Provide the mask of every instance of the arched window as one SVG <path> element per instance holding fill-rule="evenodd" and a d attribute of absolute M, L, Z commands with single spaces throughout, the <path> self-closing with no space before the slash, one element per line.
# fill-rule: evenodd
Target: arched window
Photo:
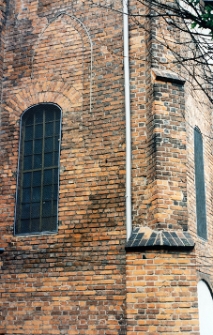
<path fill-rule="evenodd" d="M 200 335 L 212 335 L 213 333 L 213 317 L 212 319 L 213 311 L 213 302 L 211 293 L 208 286 L 207 285 L 203 280 L 199 281 L 197 288 L 198 290 L 198 303 L 199 319 L 200 331 Z"/>
<path fill-rule="evenodd" d="M 194 151 L 195 173 L 195 179 L 196 201 L 196 208 L 197 228 L 197 232 L 198 236 L 203 237 L 201 238 L 207 239 L 207 232 L 206 213 L 206 209 L 205 188 L 204 169 L 203 148 L 203 144 L 202 135 L 199 129 L 200 128 L 195 127 L 194 130 Z"/>
<path fill-rule="evenodd" d="M 43 103 L 34 106 L 28 109 L 23 115 L 21 121 L 20 147 L 17 192 L 16 203 L 15 234 L 32 234 L 46 232 L 53 232 L 57 231 L 58 205 L 59 177 L 59 159 L 60 145 L 61 123 L 61 111 L 59 107 L 53 104 L 47 103 Z"/>

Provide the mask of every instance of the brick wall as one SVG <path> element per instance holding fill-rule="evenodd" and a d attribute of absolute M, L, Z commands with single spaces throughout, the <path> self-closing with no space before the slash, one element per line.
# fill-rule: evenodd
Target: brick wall
<path fill-rule="evenodd" d="M 141 252 L 127 254 L 127 306 L 128 335 L 148 334 L 152 335 L 157 334 L 164 334 L 168 335 L 175 334 L 188 334 L 199 335 L 197 312 L 197 281 L 195 267 L 196 263 L 194 254 L 190 254 L 183 252 L 149 251 L 145 249 Z"/>
<path fill-rule="evenodd" d="M 148 207 L 148 222 L 150 227 L 164 229 L 187 229 L 186 193 L 186 131 L 184 119 L 184 90 L 183 83 L 179 82 L 170 82 L 170 78 L 165 77 L 161 77 L 161 81 L 154 81 L 153 111 L 153 115 L 150 121 L 150 165 L 151 175 L 149 187 L 150 197 Z"/>
<path fill-rule="evenodd" d="M 179 34 L 168 29 L 159 23 L 143 16 L 150 12 L 137 1 L 130 1 L 130 13 L 142 13 L 141 17 L 129 17 L 130 41 L 130 70 L 132 146 L 132 190 L 133 230 L 127 254 L 125 250 L 125 132 L 123 66 L 123 25 L 120 1 L 108 2 L 109 9 L 88 1 L 64 1 L 24 0 L 9 3 L 7 10 L 7 20 L 2 32 L 4 47 L 4 78 L 2 83 L 1 110 L 1 184 L 0 247 L 6 248 L 1 260 L 0 312 L 1 332 L 9 335 L 20 334 L 45 335 L 62 334 L 123 335 L 184 333 L 199 335 L 196 282 L 204 277 L 212 287 L 212 200 L 212 145 L 212 113 L 205 96 L 195 94 L 189 84 L 179 77 L 179 68 L 172 65 L 170 52 L 156 41 L 166 31 L 169 37 L 180 38 Z M 13 232 L 18 158 L 20 116 L 30 106 L 43 102 L 51 102 L 60 106 L 63 113 L 60 164 L 59 223 L 57 234 L 30 236 L 14 236 Z M 206 185 L 208 241 L 197 239 L 195 207 L 193 131 L 194 125 L 198 125 L 204 135 L 204 154 Z"/>
<path fill-rule="evenodd" d="M 212 152 L 211 148 L 212 136 L 212 108 L 207 98 L 197 87 L 187 71 L 182 69 L 174 60 L 172 53 L 169 48 L 175 48 L 178 53 L 182 47 L 184 52 L 188 52 L 184 47 L 174 43 L 182 38 L 177 30 L 166 23 L 164 19 L 153 19 L 145 21 L 140 18 L 140 25 L 134 18 L 130 32 L 130 51 L 135 50 L 131 54 L 131 82 L 133 89 L 132 102 L 133 184 L 133 235 L 128 243 L 127 264 L 127 324 L 128 334 L 146 333 L 151 334 L 172 334 L 176 333 L 199 334 L 197 299 L 197 284 L 200 279 L 205 279 L 212 288 L 212 211 Z M 208 236 L 208 242 L 197 237 L 194 174 L 194 139 L 193 130 L 196 125 L 200 127 L 203 136 L 204 150 Z M 184 252 L 182 248 L 179 252 L 172 251 L 168 240 L 164 239 L 165 235 L 181 236 L 187 229 L 193 238 L 195 243 L 194 252 L 190 251 Z M 143 36 L 140 41 L 147 53 L 147 57 L 134 49 L 134 43 L 138 36 Z M 139 94 L 143 93 L 144 104 L 139 106 Z M 143 78 L 137 66 L 140 63 L 146 78 Z M 133 10 L 137 12 L 137 1 Z M 140 80 L 140 85 L 133 86 Z M 141 136 L 140 145 L 138 140 Z"/>
<path fill-rule="evenodd" d="M 125 186 L 125 146 L 122 57 L 122 23 L 122 16 L 115 12 L 103 10 L 80 3 L 75 4 L 62 1 L 34 1 L 10 2 L 5 35 L 4 80 L 3 84 L 1 150 L 1 247 L 5 247 L 1 269 L 1 312 L 2 329 L 8 334 L 125 334 Z M 63 116 L 60 167 L 59 216 L 58 234 L 34 236 L 14 236 L 13 232 L 20 117 L 27 108 L 42 102 L 50 102 L 58 104 L 62 108 Z"/>

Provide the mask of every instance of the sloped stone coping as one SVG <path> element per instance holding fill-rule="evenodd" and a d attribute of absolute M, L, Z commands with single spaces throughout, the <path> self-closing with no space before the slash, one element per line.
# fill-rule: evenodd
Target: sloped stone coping
<path fill-rule="evenodd" d="M 134 227 L 130 238 L 126 244 L 126 250 L 133 249 L 190 249 L 194 249 L 195 244 L 188 231 L 175 231 L 165 230 L 155 231 L 147 227 Z"/>
<path fill-rule="evenodd" d="M 185 84 L 185 80 L 181 77 L 179 76 L 175 73 L 171 71 L 164 70 L 152 68 L 152 73 L 155 80 L 159 80 L 160 81 L 176 83 L 176 84 L 183 85 Z"/>

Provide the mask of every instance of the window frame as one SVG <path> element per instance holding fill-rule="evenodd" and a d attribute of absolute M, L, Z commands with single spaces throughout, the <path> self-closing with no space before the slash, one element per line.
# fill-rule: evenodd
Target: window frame
<path fill-rule="evenodd" d="M 57 104 L 49 102 L 44 102 L 33 105 L 29 107 L 24 111 L 20 117 L 19 140 L 19 148 L 17 174 L 15 207 L 14 230 L 14 236 L 35 235 L 39 235 L 54 234 L 58 232 L 58 215 L 59 195 L 60 173 L 60 157 L 61 145 L 62 123 L 62 109 Z M 52 142 L 58 134 L 58 148 L 57 155 L 58 153 L 57 166 L 57 182 L 55 185 L 57 185 L 56 214 L 55 224 L 51 225 L 56 229 L 42 229 L 43 224 L 41 222 L 41 231 L 34 231 L 30 229 L 26 232 L 20 231 L 22 230 L 18 225 L 18 217 L 17 215 L 21 200 L 19 199 L 21 190 L 23 189 L 23 179 L 24 173 L 23 162 L 25 151 L 22 147 L 26 141 L 25 140 L 24 135 L 26 131 L 26 126 L 22 126 L 24 121 L 25 123 L 24 116 L 32 110 L 36 108 L 42 107 L 43 106 L 54 107 L 55 111 L 59 112 L 59 129 L 57 133 L 53 133 L 52 138 Z M 46 134 L 43 134 L 42 141 L 42 156 L 44 156 L 44 141 L 47 137 Z M 43 185 L 41 181 L 40 184 L 40 196 L 42 192 L 42 198 L 38 201 L 43 202 L 41 199 L 44 199 L 43 190 Z M 53 171 L 54 167 L 52 163 L 49 170 Z M 42 120 L 42 127 L 48 123 Z M 42 164 L 41 174 L 44 174 L 44 168 Z M 44 216 L 40 214 L 39 218 L 40 222 Z M 53 188 L 55 183 L 52 181 L 50 185 Z M 36 169 L 30 168 L 31 174 Z M 31 193 L 34 187 L 31 184 Z M 58 121 L 53 119 L 54 120 L 49 122 L 57 122 Z M 29 219 L 32 225 L 32 217 Z M 36 124 L 34 121 L 33 125 L 35 128 Z M 34 151 L 32 157 L 36 156 Z M 33 203 L 31 198 L 30 204 Z M 35 142 L 35 138 L 31 141 Z M 54 201 L 53 197 L 50 201 Z M 53 149 L 51 153 L 55 152 Z M 34 110 L 33 113 L 37 113 Z M 23 209 L 22 207 L 20 213 Z M 52 219 L 54 218 L 52 215 Z"/>
<path fill-rule="evenodd" d="M 212 335 L 213 327 L 212 313 L 213 311 L 213 296 L 211 287 L 207 281 L 203 278 L 200 278 L 202 279 L 198 281 L 197 286 L 197 294 L 198 310 L 199 330 L 201 335 L 206 334 L 210 334 L 209 331 L 210 330 Z"/>
<path fill-rule="evenodd" d="M 195 126 L 194 129 L 194 168 L 195 190 L 195 195 L 196 213 L 196 217 L 197 233 L 198 237 L 206 241 L 208 238 L 207 222 L 206 203 L 206 194 L 205 175 L 204 154 L 203 137 L 199 127 Z M 200 139 L 201 148 L 196 147 L 196 133 L 200 135 Z M 198 161 L 200 165 L 201 163 L 202 170 L 198 170 Z M 202 207 L 202 211 L 198 210 Z M 197 154 L 199 154 L 199 157 L 196 157 Z M 200 150 L 198 153 L 198 149 Z"/>

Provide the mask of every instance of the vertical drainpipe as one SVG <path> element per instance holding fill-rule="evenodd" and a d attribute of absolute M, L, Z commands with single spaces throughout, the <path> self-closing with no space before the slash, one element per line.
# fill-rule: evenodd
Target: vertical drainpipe
<path fill-rule="evenodd" d="M 129 38 L 128 15 L 128 0 L 123 0 L 123 27 L 124 49 L 124 65 L 125 87 L 125 105 L 126 127 L 126 220 L 127 240 L 130 238 L 132 230 L 132 220 L 131 197 L 131 129 L 130 106 L 130 85 L 129 62 Z"/>

